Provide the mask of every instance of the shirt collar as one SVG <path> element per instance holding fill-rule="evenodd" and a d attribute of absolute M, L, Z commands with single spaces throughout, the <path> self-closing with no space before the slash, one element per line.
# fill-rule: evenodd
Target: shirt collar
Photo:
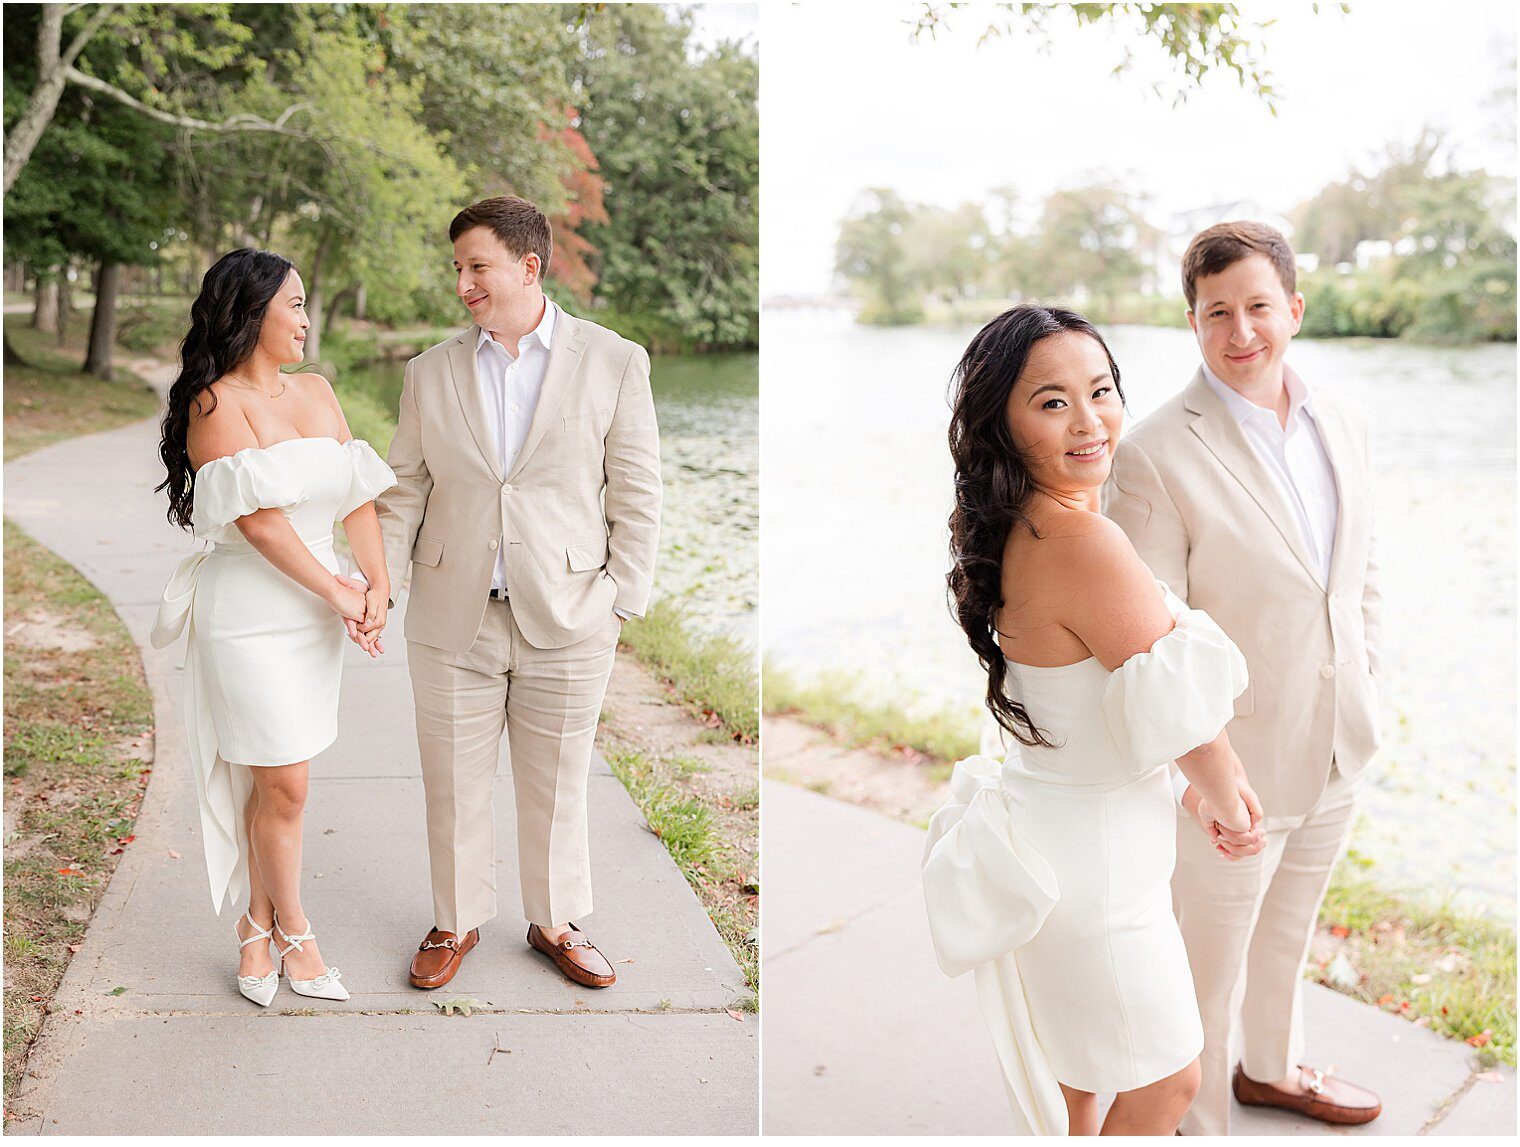
<path fill-rule="evenodd" d="M 522 341 L 536 339 L 546 351 L 551 349 L 553 333 L 555 328 L 557 307 L 555 303 L 546 296 L 544 313 L 539 323 Z M 477 341 L 477 352 L 488 342 L 496 342 L 486 328 L 481 328 Z M 508 351 L 504 345 L 497 343 L 503 350 Z M 518 344 L 520 351 L 522 343 Z"/>
<path fill-rule="evenodd" d="M 1239 424 L 1243 424 L 1250 418 L 1262 415 L 1273 416 L 1274 412 L 1251 402 L 1222 382 L 1205 363 L 1200 366 L 1206 382 Z M 1300 411 L 1312 417 L 1311 397 L 1305 382 L 1289 367 L 1284 364 L 1284 382 L 1289 398 L 1289 407 L 1285 430 L 1291 433 Z"/>

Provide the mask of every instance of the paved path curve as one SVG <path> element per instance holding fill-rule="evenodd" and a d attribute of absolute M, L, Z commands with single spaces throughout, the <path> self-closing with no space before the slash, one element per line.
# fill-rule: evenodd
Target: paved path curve
<path fill-rule="evenodd" d="M 146 641 L 160 591 L 192 540 L 168 524 L 158 495 L 157 424 L 147 421 L 51 446 L 4 467 L 5 514 L 79 570 L 109 598 L 141 648 L 157 719 L 154 770 L 135 833 L 62 984 L 23 1081 L 7 1105 L 22 1116 L 10 1130 L 46 1134 L 754 1133 L 758 1118 L 758 1022 L 753 1015 L 736 1022 L 725 1009 L 744 994 L 743 977 L 701 906 L 626 792 L 599 758 L 593 768 L 590 801 L 598 911 L 586 926 L 619 970 L 619 985 L 602 993 L 576 989 L 522 942 L 510 782 L 504 766 L 497 777 L 498 871 L 502 910 L 455 981 L 440 993 L 421 993 L 405 983 L 409 956 L 431 920 L 422 794 L 399 601 L 386 656 L 374 663 L 353 647 L 346 661 L 338 742 L 313 762 L 304 857 L 306 903 L 328 959 L 342 969 L 353 1000 L 338 1005 L 297 997 L 283 984 L 273 1010 L 263 1013 L 236 994 L 233 917 L 212 915 L 180 708 L 184 641 L 158 652 Z M 486 1005 L 470 1018 L 442 1016 L 431 1004 L 438 995 L 472 997 Z"/>

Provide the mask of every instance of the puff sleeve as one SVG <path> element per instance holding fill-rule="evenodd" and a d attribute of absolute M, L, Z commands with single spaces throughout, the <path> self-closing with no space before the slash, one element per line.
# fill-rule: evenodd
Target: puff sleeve
<path fill-rule="evenodd" d="M 1206 612 L 1189 608 L 1168 591 L 1165 596 L 1175 620 L 1174 630 L 1157 640 L 1149 651 L 1134 655 L 1110 675 L 1102 693 L 1102 707 L 1108 732 L 1120 754 L 1139 772 L 1165 764 L 1214 739 L 1234 716 L 1233 701 L 1248 687 L 1247 663 L 1238 648 Z"/>
<path fill-rule="evenodd" d="M 193 493 L 192 526 L 196 538 L 215 543 L 242 540 L 233 523 L 236 519 L 264 508 L 276 508 L 288 511 L 305 502 L 309 496 L 305 485 L 285 466 L 278 465 L 265 450 L 251 448 L 207 462 L 196 472 Z"/>
<path fill-rule="evenodd" d="M 350 488 L 340 504 L 335 515 L 335 521 L 341 521 L 365 503 L 373 500 L 382 492 L 397 484 L 396 475 L 389 466 L 365 440 L 352 439 L 342 446 L 353 473 Z"/>

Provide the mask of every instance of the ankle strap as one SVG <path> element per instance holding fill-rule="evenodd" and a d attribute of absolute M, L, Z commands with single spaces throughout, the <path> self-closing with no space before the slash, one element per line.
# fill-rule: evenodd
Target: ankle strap
<path fill-rule="evenodd" d="M 255 930 L 255 934 L 241 941 L 240 949 L 261 940 L 268 941 L 271 937 L 271 929 L 261 929 L 257 922 L 251 916 L 251 911 L 245 911 L 244 915 L 251 927 Z"/>
<path fill-rule="evenodd" d="M 304 951 L 302 941 L 314 940 L 315 936 L 311 928 L 309 918 L 307 930 L 299 935 L 293 935 L 285 931 L 279 924 L 276 916 L 272 927 L 279 932 L 280 938 L 275 941 L 276 947 L 281 949 L 279 954 L 282 958 L 291 951 Z M 283 947 L 284 943 L 289 945 Z"/>

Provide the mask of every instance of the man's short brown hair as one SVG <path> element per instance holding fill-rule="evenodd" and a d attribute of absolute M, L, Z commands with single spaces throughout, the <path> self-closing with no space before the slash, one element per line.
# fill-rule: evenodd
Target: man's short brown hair
<path fill-rule="evenodd" d="M 1251 221 L 1232 221 L 1214 225 L 1197 234 L 1189 244 L 1182 261 L 1182 277 L 1185 296 L 1190 311 L 1196 304 L 1196 285 L 1199 278 L 1219 273 L 1252 254 L 1263 254 L 1270 260 L 1288 296 L 1292 296 L 1296 289 L 1296 272 L 1294 254 L 1285 237 L 1277 230 L 1265 224 Z"/>
<path fill-rule="evenodd" d="M 552 234 L 548 219 L 534 204 L 517 196 L 499 196 L 480 201 L 465 208 L 455 216 L 449 227 L 449 236 L 452 243 L 464 232 L 476 227 L 485 227 L 491 231 L 516 260 L 531 252 L 537 254 L 540 260 L 540 281 L 547 272 L 552 254 Z"/>

